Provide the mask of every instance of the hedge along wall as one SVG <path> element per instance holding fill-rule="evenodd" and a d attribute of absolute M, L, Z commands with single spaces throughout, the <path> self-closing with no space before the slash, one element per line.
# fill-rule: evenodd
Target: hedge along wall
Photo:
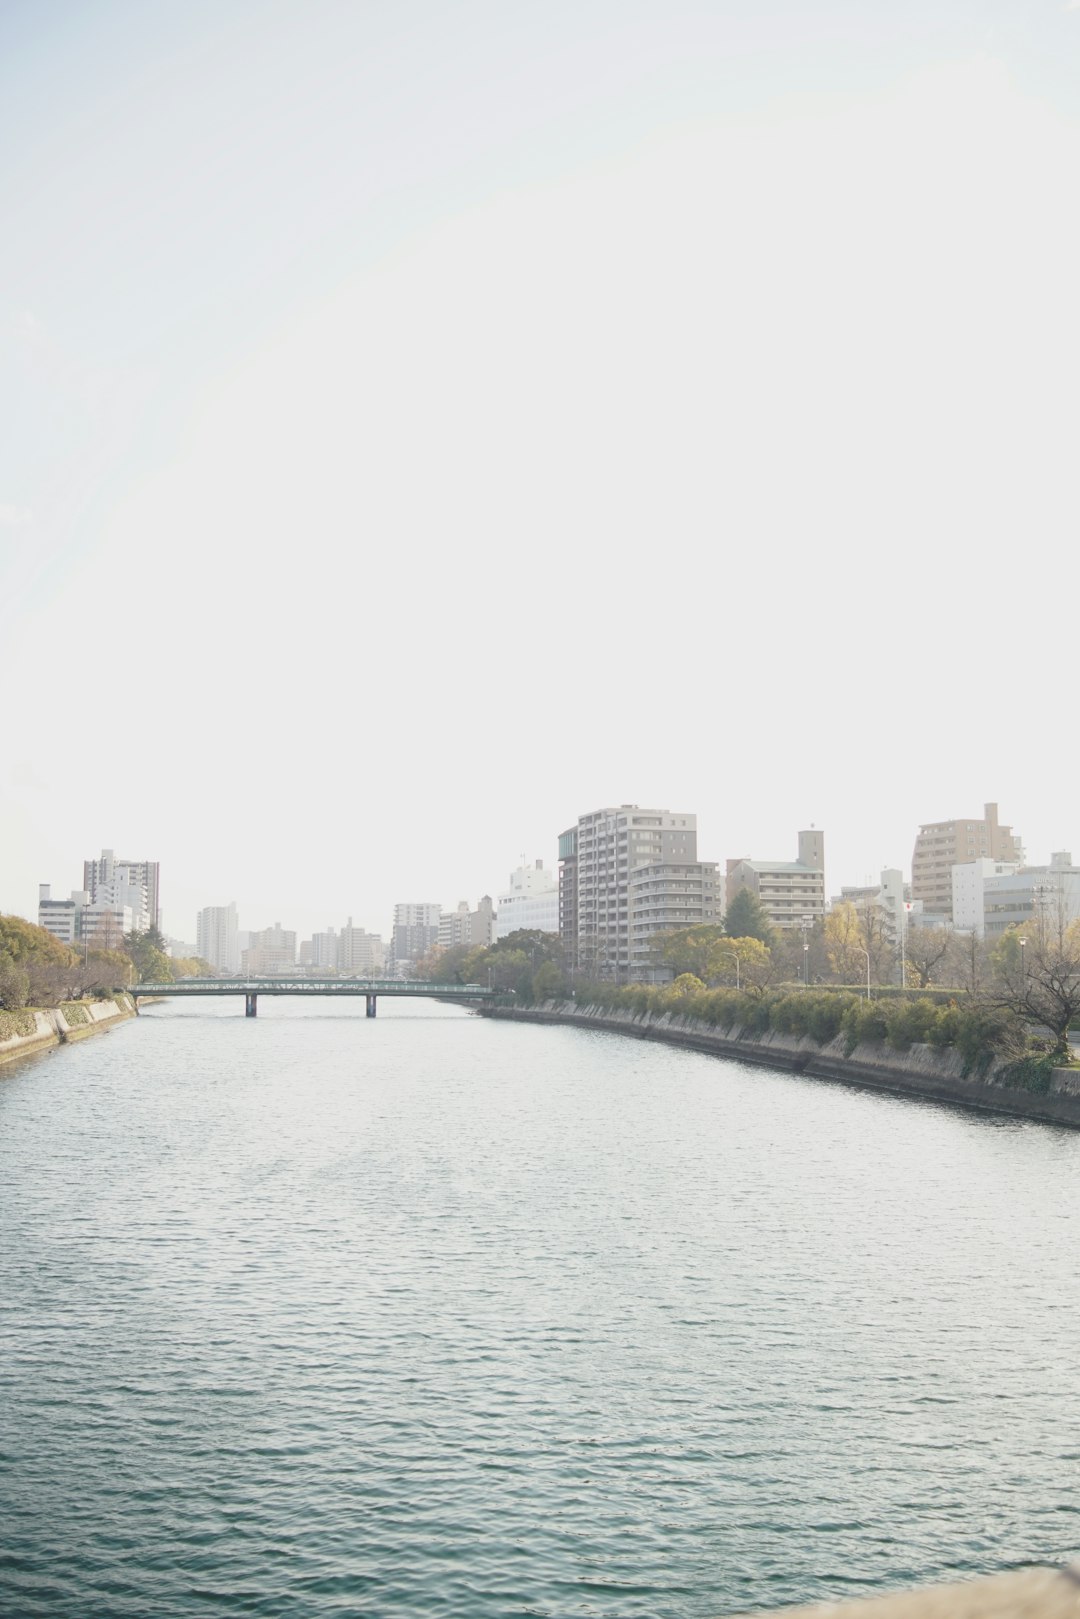
<path fill-rule="evenodd" d="M 721 1029 L 759 1036 L 772 1032 L 811 1038 L 822 1046 L 841 1036 L 848 1056 L 862 1042 L 883 1042 L 901 1053 L 917 1043 L 959 1050 L 968 1069 L 992 1060 L 1009 1020 L 999 1011 L 938 994 L 919 993 L 867 1001 L 853 992 L 803 990 L 766 992 L 760 996 L 728 989 L 690 989 L 673 986 L 593 986 L 578 998 L 600 1008 L 661 1015 L 666 1013 L 693 1018 Z"/>

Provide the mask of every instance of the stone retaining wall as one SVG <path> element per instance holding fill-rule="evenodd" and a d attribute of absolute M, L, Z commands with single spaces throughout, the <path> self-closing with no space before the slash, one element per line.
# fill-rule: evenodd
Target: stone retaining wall
<path fill-rule="evenodd" d="M 1001 1082 L 1002 1061 L 992 1063 L 983 1075 L 964 1074 L 965 1061 L 956 1050 L 917 1045 L 901 1053 L 882 1043 L 862 1043 L 848 1056 L 840 1037 L 821 1047 L 810 1038 L 770 1032 L 763 1036 L 747 1035 L 734 1028 L 721 1031 L 711 1024 L 667 1012 L 659 1015 L 579 1005 L 573 1002 L 549 1002 L 533 1008 L 480 1008 L 481 1015 L 523 1021 L 575 1025 L 672 1044 L 816 1078 L 928 1098 L 1080 1128 L 1080 1070 L 1056 1069 L 1050 1092 L 1037 1093 L 1010 1087 Z"/>
<path fill-rule="evenodd" d="M 34 1034 L 19 1035 L 0 1041 L 0 1065 L 31 1053 L 45 1050 L 108 1030 L 112 1026 L 136 1015 L 133 1001 L 125 994 L 123 1007 L 112 1000 L 79 1002 L 87 1011 L 89 1021 L 84 1024 L 70 1024 L 60 1008 L 33 1011 L 35 1030 Z"/>

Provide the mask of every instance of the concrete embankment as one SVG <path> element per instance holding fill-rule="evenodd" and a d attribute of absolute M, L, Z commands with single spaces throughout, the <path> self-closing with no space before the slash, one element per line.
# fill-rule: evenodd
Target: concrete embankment
<path fill-rule="evenodd" d="M 28 1054 L 45 1050 L 102 1032 L 137 1015 L 132 997 L 121 993 L 115 999 L 66 1003 L 60 1008 L 0 1014 L 0 1066 Z M 9 1022 L 18 1025 L 14 1034 L 4 1035 Z"/>
<path fill-rule="evenodd" d="M 965 1061 L 958 1051 L 918 1044 L 901 1053 L 882 1043 L 862 1043 L 848 1055 L 841 1036 L 822 1047 L 811 1039 L 775 1033 L 751 1036 L 735 1028 L 721 1030 L 699 1020 L 668 1013 L 658 1015 L 587 1006 L 569 1002 L 549 1002 L 533 1008 L 481 1008 L 481 1015 L 511 1020 L 572 1025 L 672 1044 L 819 1079 L 931 1099 L 1080 1128 L 1080 1069 L 1055 1068 L 1049 1092 L 1035 1092 L 1012 1087 L 1003 1080 L 1004 1061 L 992 1062 L 981 1074 L 965 1073 Z"/>

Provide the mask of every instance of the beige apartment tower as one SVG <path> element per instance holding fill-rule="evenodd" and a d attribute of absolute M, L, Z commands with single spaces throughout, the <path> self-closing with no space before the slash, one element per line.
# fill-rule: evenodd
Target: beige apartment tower
<path fill-rule="evenodd" d="M 1013 834 L 1011 827 L 999 825 L 997 803 L 986 803 L 982 819 L 952 820 L 920 826 L 912 856 L 912 899 L 923 902 L 924 911 L 942 915 L 951 920 L 953 915 L 952 866 L 982 859 L 1020 864 L 1023 858 L 1020 836 Z"/>

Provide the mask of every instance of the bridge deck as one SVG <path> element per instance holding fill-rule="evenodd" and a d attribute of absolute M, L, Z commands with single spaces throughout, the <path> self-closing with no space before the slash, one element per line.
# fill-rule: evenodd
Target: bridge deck
<path fill-rule="evenodd" d="M 374 980 L 292 977 L 281 976 L 268 978 L 190 978 L 168 983 L 135 985 L 129 992 L 135 996 L 254 995 L 410 996 L 462 1000 L 495 1000 L 499 992 L 486 986 L 430 983 L 408 980 Z"/>

